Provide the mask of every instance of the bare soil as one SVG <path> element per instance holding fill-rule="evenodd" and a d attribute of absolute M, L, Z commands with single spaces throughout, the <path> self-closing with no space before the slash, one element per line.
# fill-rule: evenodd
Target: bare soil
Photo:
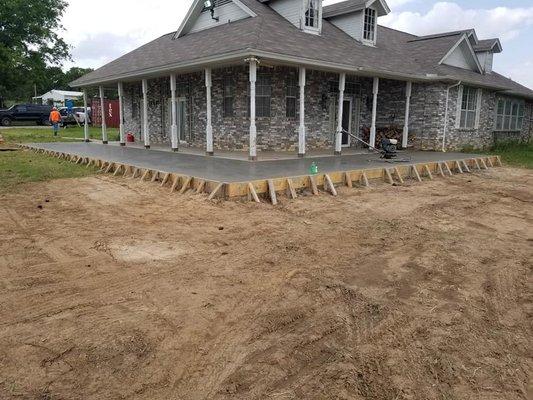
<path fill-rule="evenodd" d="M 370 189 L 341 189 L 337 199 L 326 194 L 283 201 L 279 207 L 231 202 L 213 203 L 198 195 L 172 195 L 155 184 L 102 176 L 22 185 L 16 192 L 0 196 L 0 399 L 368 399 L 376 400 L 531 399 L 533 395 L 533 279 L 533 171 L 500 168 L 485 172 L 396 187 L 377 185 Z"/>

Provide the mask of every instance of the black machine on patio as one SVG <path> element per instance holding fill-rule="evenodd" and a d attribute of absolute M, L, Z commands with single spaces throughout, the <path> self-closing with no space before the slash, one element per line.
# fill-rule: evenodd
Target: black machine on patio
<path fill-rule="evenodd" d="M 398 140 L 394 139 L 383 138 L 381 141 L 382 153 L 382 157 L 389 160 L 397 157 L 398 153 L 397 150 Z"/>

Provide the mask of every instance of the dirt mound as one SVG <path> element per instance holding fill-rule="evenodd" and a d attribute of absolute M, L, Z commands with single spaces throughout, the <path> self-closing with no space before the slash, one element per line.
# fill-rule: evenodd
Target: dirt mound
<path fill-rule="evenodd" d="M 327 195 L 288 202 L 282 198 L 280 207 L 227 202 L 213 204 L 198 196 L 172 196 L 157 186 L 120 178 L 102 177 L 26 185 L 18 192 L 0 197 L 0 314 L 0 399 L 60 399 L 404 399 L 414 400 L 441 399 L 527 399 L 531 396 L 532 348 L 533 173 L 524 170 L 497 169 L 485 172 L 396 187 L 378 185 L 369 190 L 341 189 L 337 199 Z"/>

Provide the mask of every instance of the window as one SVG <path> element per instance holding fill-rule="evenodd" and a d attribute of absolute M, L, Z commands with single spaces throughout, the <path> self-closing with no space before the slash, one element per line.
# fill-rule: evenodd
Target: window
<path fill-rule="evenodd" d="M 256 117 L 270 117 L 271 90 L 271 79 L 269 75 L 259 74 L 257 78 L 256 87 Z"/>
<path fill-rule="evenodd" d="M 523 102 L 500 98 L 498 100 L 496 112 L 496 119 L 495 130 L 500 131 L 518 131 L 522 130 L 525 108 Z"/>
<path fill-rule="evenodd" d="M 225 118 L 232 117 L 234 116 L 234 95 L 235 89 L 233 79 L 230 77 L 225 77 L 224 83 L 223 96 L 223 114 Z"/>
<path fill-rule="evenodd" d="M 319 29 L 319 0 L 306 0 L 305 15 L 305 27 L 310 28 Z"/>
<path fill-rule="evenodd" d="M 370 42 L 374 42 L 375 40 L 376 17 L 376 10 L 369 8 L 365 9 L 364 18 L 363 35 L 363 39 Z"/>
<path fill-rule="evenodd" d="M 296 118 L 296 111 L 297 101 L 298 87 L 296 82 L 296 78 L 294 76 L 290 76 L 287 80 L 286 87 L 286 118 Z"/>
<path fill-rule="evenodd" d="M 460 122 L 459 127 L 466 129 L 472 129 L 476 128 L 476 122 L 478 111 L 478 91 L 476 88 L 465 86 L 462 91 L 462 96 L 460 114 Z"/>

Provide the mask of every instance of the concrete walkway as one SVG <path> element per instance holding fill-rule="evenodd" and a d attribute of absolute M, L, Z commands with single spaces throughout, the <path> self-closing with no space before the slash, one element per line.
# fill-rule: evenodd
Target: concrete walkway
<path fill-rule="evenodd" d="M 401 152 L 399 157 L 403 162 L 388 163 L 375 154 L 364 154 L 264 161 L 251 162 L 240 160 L 170 152 L 151 149 L 149 150 L 130 147 L 123 147 L 91 143 L 59 143 L 28 144 L 29 147 L 65 153 L 78 156 L 104 160 L 110 162 L 129 165 L 139 168 L 191 176 L 203 179 L 228 183 L 308 175 L 310 167 L 313 162 L 317 164 L 320 173 L 390 167 L 394 165 L 408 165 L 453 160 L 467 160 L 477 156 L 472 154 L 427 152 Z"/>

